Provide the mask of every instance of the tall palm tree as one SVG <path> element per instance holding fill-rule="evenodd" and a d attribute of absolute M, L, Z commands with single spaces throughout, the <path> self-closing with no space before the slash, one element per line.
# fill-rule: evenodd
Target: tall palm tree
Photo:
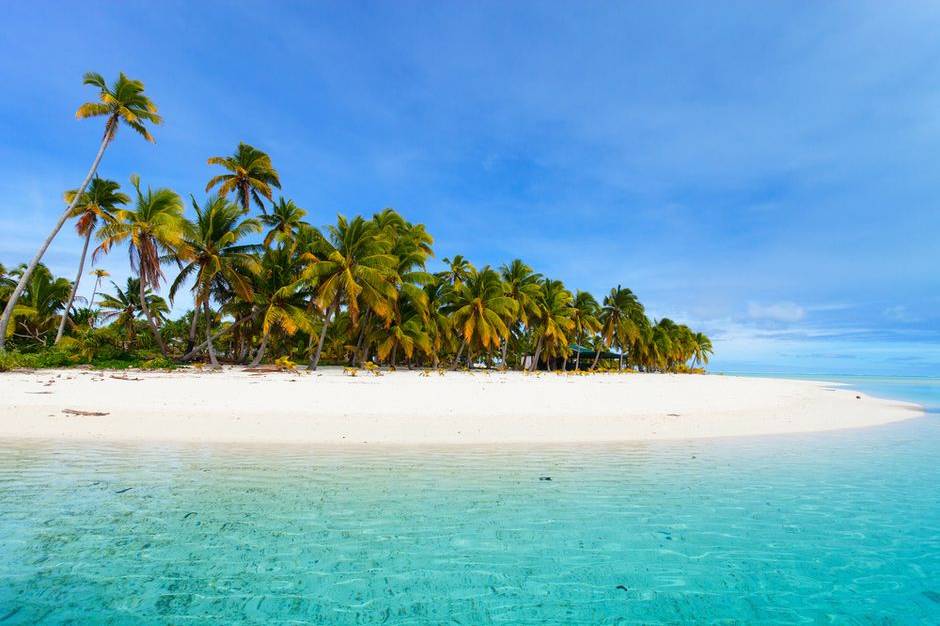
<path fill-rule="evenodd" d="M 140 278 L 128 277 L 125 289 L 121 289 L 117 284 L 111 281 L 116 294 L 103 294 L 100 303 L 100 316 L 104 321 L 113 320 L 116 325 L 125 328 L 125 349 L 129 348 L 135 337 L 134 321 L 144 314 L 144 308 L 141 304 Z M 150 314 L 161 319 L 169 313 L 169 307 L 164 299 L 157 295 L 148 288 L 143 291 L 145 305 Z"/>
<path fill-rule="evenodd" d="M 327 330 L 341 304 L 345 304 L 353 325 L 358 325 L 361 306 L 365 305 L 382 319 L 391 320 L 393 313 L 393 304 L 397 297 L 394 281 L 397 260 L 390 252 L 390 243 L 384 232 L 373 223 L 358 216 L 350 221 L 340 214 L 336 225 L 329 228 L 329 238 L 322 237 L 316 248 L 316 260 L 305 273 L 307 280 L 316 287 L 315 303 L 324 313 L 324 320 L 317 348 L 311 357 L 309 368 L 315 370 L 319 362 Z"/>
<path fill-rule="evenodd" d="M 293 243 L 299 231 L 304 227 L 309 226 L 308 222 L 302 221 L 307 212 L 295 204 L 293 200 L 285 200 L 282 196 L 274 206 L 271 213 L 260 216 L 260 221 L 269 229 L 263 241 L 264 246 L 270 248 L 275 240 L 286 243 Z"/>
<path fill-rule="evenodd" d="M 238 243 L 247 236 L 261 231 L 261 224 L 253 218 L 242 219 L 244 214 L 238 205 L 231 203 L 223 196 L 215 196 L 200 207 L 194 198 L 190 198 L 196 217 L 195 222 L 184 222 L 184 234 L 180 257 L 187 261 L 171 286 L 170 293 L 171 301 L 184 281 L 194 275 L 194 320 L 201 306 L 205 315 L 207 346 L 210 362 L 216 368 L 218 364 L 212 343 L 212 317 L 210 301 L 213 292 L 229 291 L 243 300 L 251 300 L 253 296 L 249 274 L 256 268 L 256 262 L 251 253 L 257 250 L 257 245 Z"/>
<path fill-rule="evenodd" d="M 575 360 L 575 371 L 580 370 L 580 358 L 585 336 L 592 335 L 600 330 L 602 325 L 599 318 L 600 307 L 597 301 L 590 293 L 578 290 L 575 295 L 572 305 L 571 318 L 573 325 L 572 329 L 577 340 L 578 348 Z"/>
<path fill-rule="evenodd" d="M 543 279 L 540 284 L 541 291 L 535 303 L 536 316 L 534 322 L 534 328 L 538 338 L 531 368 L 533 372 L 537 367 L 543 350 L 547 358 L 560 356 L 566 358 L 570 348 L 568 335 L 574 326 L 571 309 L 572 295 L 559 280 Z"/>
<path fill-rule="evenodd" d="M 601 333 L 606 346 L 616 346 L 620 353 L 618 368 L 623 369 L 624 353 L 639 334 L 639 326 L 638 317 L 646 318 L 642 305 L 631 290 L 618 285 L 604 298 L 600 319 L 602 323 Z M 596 366 L 601 352 L 598 352 L 592 365 L 593 370 Z"/>
<path fill-rule="evenodd" d="M 90 274 L 96 277 L 95 283 L 89 305 L 93 312 L 91 320 L 92 326 L 96 322 L 97 316 L 94 311 L 95 298 L 99 290 L 102 279 L 110 276 L 110 274 L 107 270 L 100 268 L 95 268 Z"/>
<path fill-rule="evenodd" d="M 100 101 L 84 103 L 76 112 L 76 118 L 106 117 L 105 127 L 99 148 L 91 167 L 75 195 L 21 276 L 6 304 L 0 323 L 0 353 L 4 350 L 6 333 L 14 307 L 39 262 L 67 219 L 72 216 L 72 211 L 97 170 L 105 151 L 122 123 L 134 130 L 150 142 L 154 140 L 147 127 L 147 123 L 160 124 L 163 120 L 157 113 L 157 108 L 144 93 L 144 86 L 141 81 L 129 79 L 122 72 L 110 87 L 99 73 L 85 73 L 83 83 L 98 88 Z"/>
<path fill-rule="evenodd" d="M 76 225 L 76 231 L 84 240 L 77 273 L 66 307 L 66 314 L 70 311 L 81 279 L 90 239 L 98 223 L 99 219 L 106 223 L 114 220 L 114 213 L 118 207 L 129 202 L 130 198 L 125 194 L 119 191 L 120 187 L 116 181 L 100 178 L 96 176 L 78 202 L 74 203 L 74 196 L 78 194 L 77 190 L 68 191 L 65 195 L 66 202 L 74 204 L 73 215 L 77 218 Z M 67 315 L 63 315 L 55 339 L 56 345 L 61 339 L 64 331 Z"/>
<path fill-rule="evenodd" d="M 219 194 L 226 195 L 234 191 L 244 212 L 248 213 L 251 200 L 255 202 L 262 212 L 267 213 L 262 197 L 273 203 L 272 187 L 280 189 L 279 173 L 273 167 L 270 157 L 264 152 L 242 142 L 238 146 L 234 155 L 226 157 L 218 156 L 208 158 L 208 165 L 220 165 L 230 173 L 214 176 L 205 187 L 207 192 L 219 184 Z"/>
<path fill-rule="evenodd" d="M 97 250 L 107 253 L 113 245 L 127 241 L 131 267 L 140 279 L 139 285 L 141 306 L 149 324 L 155 340 L 163 355 L 167 356 L 167 349 L 156 323 L 156 319 L 149 310 L 145 292 L 148 288 L 157 291 L 164 276 L 161 267 L 161 254 L 175 254 L 182 245 L 184 232 L 183 207 L 181 197 L 169 188 L 148 189 L 145 194 L 141 189 L 139 177 L 133 174 L 131 181 L 137 196 L 135 208 L 131 210 L 119 210 L 114 221 L 104 225 L 99 235 L 102 241 Z"/>
<path fill-rule="evenodd" d="M 471 272 L 458 284 L 454 286 L 448 310 L 451 314 L 455 333 L 461 338 L 462 342 L 454 363 L 455 368 L 464 349 L 468 349 L 468 363 L 472 365 L 472 354 L 474 350 L 486 352 L 498 348 L 502 342 L 508 339 L 509 329 L 504 321 L 515 313 L 516 304 L 505 292 L 502 281 L 498 273 L 488 266 L 480 270 Z"/>
<path fill-rule="evenodd" d="M 510 322 L 510 328 L 517 325 L 521 326 L 522 331 L 528 329 L 530 316 L 535 312 L 535 302 L 541 291 L 540 281 L 542 277 L 533 271 L 531 267 L 519 259 L 514 259 L 511 263 L 501 266 L 500 273 L 505 285 L 506 294 L 516 303 L 514 319 Z M 501 357 L 504 368 L 507 360 L 508 341 L 502 343 Z"/>
<path fill-rule="evenodd" d="M 264 356 L 271 333 L 274 329 L 279 329 L 287 336 L 293 336 L 299 329 L 311 335 L 316 331 L 307 307 L 310 288 L 306 280 L 302 278 L 303 262 L 284 246 L 265 250 L 260 260 L 253 287 L 253 301 L 261 317 L 261 341 L 251 365 L 253 367 L 259 364 Z"/>

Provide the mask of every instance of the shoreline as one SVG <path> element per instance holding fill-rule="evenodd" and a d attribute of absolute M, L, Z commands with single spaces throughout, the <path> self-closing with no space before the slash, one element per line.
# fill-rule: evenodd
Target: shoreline
<path fill-rule="evenodd" d="M 223 444 L 426 445 L 583 444 L 819 432 L 881 425 L 924 415 L 921 407 L 911 403 L 877 398 L 821 381 L 711 375 L 642 374 L 637 373 L 578 376 L 551 373 L 491 372 L 383 372 L 380 377 L 361 370 L 355 378 L 344 374 L 341 368 L 324 368 L 316 372 L 253 372 L 237 366 L 219 371 L 189 369 L 170 372 L 112 371 L 69 369 L 0 373 L 0 440 L 34 440 L 164 442 Z"/>

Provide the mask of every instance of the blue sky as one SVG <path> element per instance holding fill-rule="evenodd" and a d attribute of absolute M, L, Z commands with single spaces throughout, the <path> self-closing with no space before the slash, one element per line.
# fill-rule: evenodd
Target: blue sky
<path fill-rule="evenodd" d="M 9 267 L 31 255 L 61 209 L 61 191 L 79 183 L 93 155 L 101 129 L 97 121 L 76 122 L 73 110 L 93 93 L 81 85 L 81 73 L 94 69 L 110 79 L 120 70 L 143 80 L 166 120 L 152 146 L 123 131 L 105 157 L 100 174 L 123 182 L 136 171 L 146 183 L 200 196 L 213 170 L 204 161 L 245 141 L 271 153 L 286 194 L 308 210 L 312 223 L 329 223 L 337 212 L 369 214 L 390 205 L 435 234 L 438 258 L 462 252 L 479 266 L 521 257 L 545 273 L 600 296 L 618 282 L 636 291 L 654 316 L 668 316 L 706 330 L 716 338 L 715 369 L 843 373 L 935 373 L 940 370 L 940 71 L 940 5 L 921 2 L 522 3 L 486 2 L 286 3 L 16 3 L 8 6 L 0 46 L 0 261 Z M 80 245 L 73 231 L 63 231 L 46 259 L 54 271 L 72 276 Z M 116 251 L 99 263 L 122 281 L 127 272 L 126 254 Z"/>

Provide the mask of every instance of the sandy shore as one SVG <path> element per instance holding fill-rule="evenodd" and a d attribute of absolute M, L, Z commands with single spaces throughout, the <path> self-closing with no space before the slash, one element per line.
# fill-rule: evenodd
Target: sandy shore
<path fill-rule="evenodd" d="M 429 373 L 398 371 L 377 377 L 364 372 L 353 378 L 332 367 L 315 373 L 253 373 L 234 368 L 219 372 L 189 370 L 163 373 L 71 370 L 0 373 L 0 438 L 215 442 L 397 444 L 600 442 L 809 432 L 871 426 L 915 417 L 921 414 L 916 405 L 870 397 L 820 382 L 721 376 L 638 374 L 579 376 L 540 374 L 467 372 Z M 107 415 L 83 415 L 73 411 L 103 413 Z"/>

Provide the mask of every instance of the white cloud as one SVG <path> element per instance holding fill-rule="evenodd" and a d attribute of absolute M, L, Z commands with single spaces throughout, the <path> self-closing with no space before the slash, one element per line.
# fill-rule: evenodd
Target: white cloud
<path fill-rule="evenodd" d="M 748 303 L 747 312 L 749 318 L 757 320 L 769 320 L 783 322 L 796 322 L 802 320 L 805 316 L 805 309 L 794 303 L 785 301 L 764 305 L 754 302 Z"/>

